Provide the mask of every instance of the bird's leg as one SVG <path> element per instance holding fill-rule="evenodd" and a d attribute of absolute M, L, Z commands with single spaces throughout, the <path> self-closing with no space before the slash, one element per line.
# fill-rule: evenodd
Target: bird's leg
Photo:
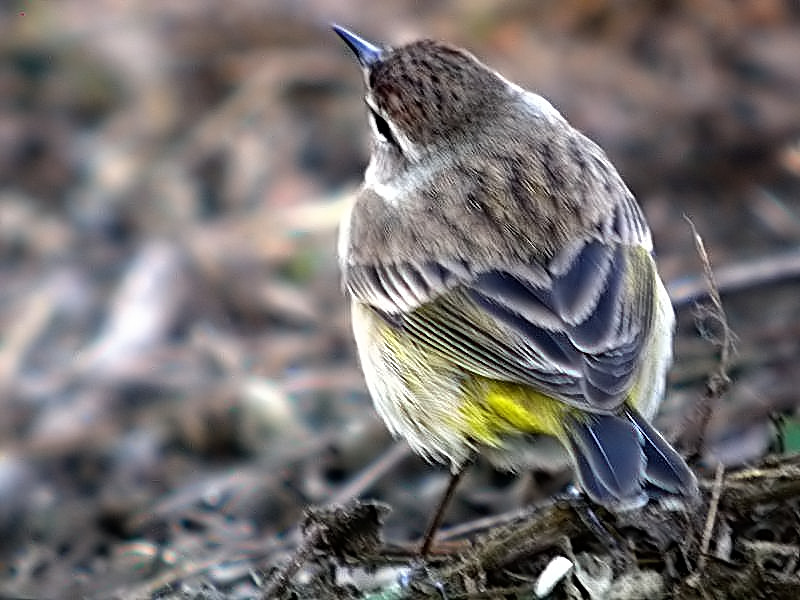
<path fill-rule="evenodd" d="M 427 556 L 431 548 L 437 531 L 445 515 L 447 508 L 451 501 L 457 486 L 466 470 L 467 466 L 463 464 L 456 473 L 452 473 L 447 487 L 431 520 L 427 528 L 418 554 L 423 558 Z"/>

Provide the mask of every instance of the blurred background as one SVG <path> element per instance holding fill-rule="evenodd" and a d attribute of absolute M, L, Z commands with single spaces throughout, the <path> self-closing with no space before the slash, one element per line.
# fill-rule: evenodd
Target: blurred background
<path fill-rule="evenodd" d="M 698 469 L 751 463 L 776 447 L 774 415 L 798 416 L 800 373 L 800 3 L 796 0 L 536 0 L 359 2 L 355 0 L 215 0 L 132 2 L 121 0 L 6 0 L 0 9 L 0 535 L 0 594 L 36 597 L 145 597 L 180 581 L 186 594 L 207 584 L 242 598 L 255 590 L 250 568 L 269 569 L 296 545 L 295 527 L 306 505 L 345 500 L 355 494 L 391 503 L 386 534 L 404 542 L 418 537 L 448 478 L 444 469 L 429 467 L 389 437 L 374 413 L 358 370 L 335 258 L 335 230 L 343 208 L 358 185 L 370 151 L 359 68 L 327 24 L 337 21 L 373 40 L 395 44 L 429 36 L 465 46 L 509 78 L 548 97 L 570 121 L 603 146 L 643 205 L 654 233 L 660 268 L 680 314 L 675 364 L 659 427 L 682 447 L 699 449 Z M 564 474 L 498 475 L 480 461 L 469 473 L 448 516 L 448 524 L 512 509 L 558 490 L 569 478 Z M 713 406 L 707 429 L 700 431 L 698 401 L 717 362 L 719 327 L 694 305 L 705 293 L 701 266 L 685 216 L 692 218 L 707 247 L 737 341 L 730 389 Z M 784 443 L 794 444 L 792 420 L 783 430 Z"/>

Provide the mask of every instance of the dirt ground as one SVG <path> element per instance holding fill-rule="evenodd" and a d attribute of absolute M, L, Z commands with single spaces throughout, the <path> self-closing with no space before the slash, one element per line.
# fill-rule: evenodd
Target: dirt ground
<path fill-rule="evenodd" d="M 800 46 L 800 4 L 795 0 L 591 0 L 385 2 L 264 0 L 127 2 L 119 0 L 5 1 L 0 9 L 0 488 L 0 598 L 531 598 L 541 571 L 557 555 L 573 565 L 552 591 L 552 598 L 800 598 L 800 464 Z M 465 46 L 509 78 L 548 97 L 570 121 L 603 146 L 641 202 L 653 230 L 659 265 L 679 315 L 676 361 L 657 426 L 693 460 L 704 495 L 691 510 L 653 504 L 634 517 L 607 514 L 561 494 L 570 474 L 542 472 L 509 477 L 478 460 L 462 481 L 433 558 L 423 565 L 412 551 L 449 478 L 446 470 L 426 464 L 388 435 L 373 410 L 357 365 L 335 258 L 336 225 L 359 182 L 370 151 L 360 76 L 349 52 L 327 26 L 333 21 L 389 44 L 430 36 Z M 703 269 L 686 216 L 703 238 L 735 344 L 722 366 L 730 381 L 709 393 L 708 378 L 719 371 L 724 330 L 709 305 Z"/>

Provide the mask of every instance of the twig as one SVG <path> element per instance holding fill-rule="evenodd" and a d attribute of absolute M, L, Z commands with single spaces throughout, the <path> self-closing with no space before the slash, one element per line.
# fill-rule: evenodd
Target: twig
<path fill-rule="evenodd" d="M 498 514 L 484 517 L 460 523 L 447 528 L 440 531 L 437 537 L 440 542 L 460 538 L 466 537 L 507 525 L 510 523 L 519 521 L 529 513 L 530 509 L 526 508 L 518 508 Z"/>
<path fill-rule="evenodd" d="M 371 463 L 346 485 L 330 498 L 329 504 L 340 504 L 359 496 L 387 473 L 392 471 L 398 464 L 411 455 L 411 451 L 408 445 L 400 442 L 394 444 L 376 460 Z"/>
<path fill-rule="evenodd" d="M 548 503 L 543 506 L 533 507 L 521 521 L 488 532 L 476 545 L 471 558 L 472 564 L 479 564 L 483 570 L 488 572 L 503 568 L 520 556 L 532 556 L 548 548 L 557 547 L 564 538 L 570 538 L 584 531 L 585 527 L 573 505 L 577 500 L 572 503 L 564 501 Z M 464 564 L 455 566 L 454 572 L 464 568 Z"/>
<path fill-rule="evenodd" d="M 710 321 L 716 324 L 721 331 L 721 338 L 712 342 L 719 350 L 719 357 L 716 368 L 708 374 L 703 400 L 699 407 L 698 433 L 689 458 L 697 458 L 700 454 L 703 447 L 707 429 L 711 417 L 713 404 L 724 395 L 730 384 L 728 373 L 730 366 L 734 340 L 734 335 L 728 324 L 724 309 L 722 304 L 718 286 L 703 241 L 690 218 L 684 214 L 684 217 L 691 229 L 696 249 L 702 265 L 707 286 L 710 306 L 705 308 L 703 315 Z"/>
<path fill-rule="evenodd" d="M 718 463 L 715 476 L 710 503 L 700 547 L 696 571 L 700 573 L 704 569 L 712 535 L 717 516 L 721 494 L 723 487 L 723 479 L 725 468 L 722 463 Z"/>
<path fill-rule="evenodd" d="M 800 278 L 800 249 L 795 249 L 784 253 L 767 256 L 745 262 L 722 266 L 716 269 L 715 281 L 719 293 L 728 293 L 755 288 L 772 283 Z M 694 276 L 673 281 L 667 286 L 673 305 L 677 308 L 685 307 L 708 296 L 709 294 L 707 276 Z M 692 224 L 693 233 L 697 235 Z"/>
<path fill-rule="evenodd" d="M 703 266 L 704 276 L 709 290 L 709 294 L 713 309 L 713 316 L 718 322 L 722 330 L 722 339 L 719 344 L 720 352 L 720 359 L 717 373 L 727 384 L 729 380 L 726 371 L 729 364 L 733 341 L 732 333 L 727 323 L 727 319 L 722 304 L 718 285 L 714 274 L 702 239 L 690 218 L 686 215 L 685 217 L 692 231 L 696 249 L 700 257 Z"/>

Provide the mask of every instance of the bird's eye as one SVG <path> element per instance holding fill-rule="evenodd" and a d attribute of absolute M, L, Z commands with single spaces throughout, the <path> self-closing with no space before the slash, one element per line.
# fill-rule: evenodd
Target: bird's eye
<path fill-rule="evenodd" d="M 370 107 L 370 111 L 378 133 L 389 143 L 395 146 L 399 147 L 390 127 L 384 118 L 379 115 L 375 110 Z"/>

